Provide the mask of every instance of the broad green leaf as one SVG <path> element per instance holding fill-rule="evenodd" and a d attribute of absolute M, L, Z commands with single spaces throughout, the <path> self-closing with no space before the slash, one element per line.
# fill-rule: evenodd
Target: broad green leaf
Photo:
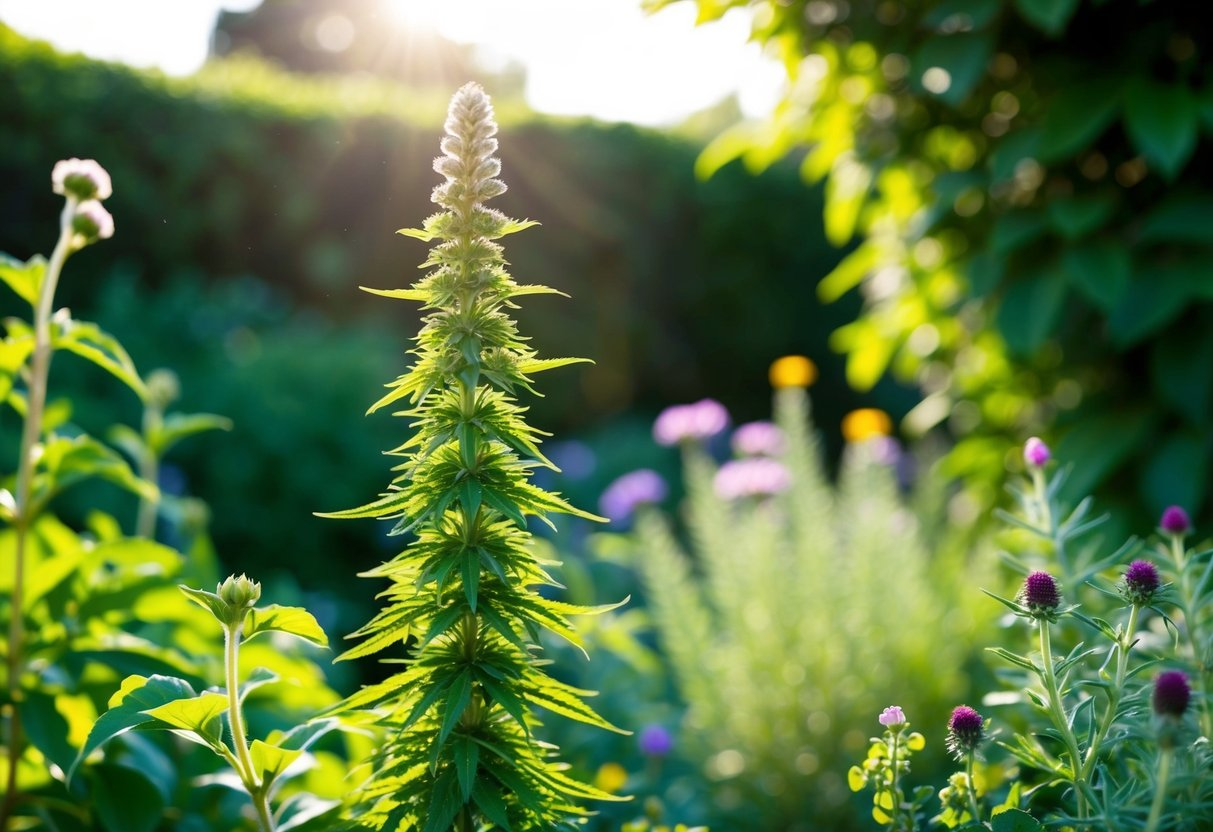
<path fill-rule="evenodd" d="M 274 631 L 294 635 L 321 647 L 328 647 L 328 639 L 310 612 L 302 608 L 271 605 L 251 610 L 245 620 L 243 629 L 245 640 L 249 640 L 262 633 Z"/>
<path fill-rule="evenodd" d="M 250 747 L 250 753 L 254 769 L 263 782 L 267 784 L 272 782 L 278 778 L 286 768 L 303 754 L 302 749 L 286 749 L 268 744 L 258 739 L 253 741 Z"/>
<path fill-rule="evenodd" d="M 70 769 L 76 756 L 76 749 L 68 742 L 69 723 L 57 709 L 55 697 L 40 691 L 29 691 L 18 706 L 21 716 L 22 725 L 28 739 L 43 755 L 46 759 L 65 771 Z"/>
<path fill-rule="evenodd" d="M 87 435 L 82 435 L 72 438 L 52 435 L 44 444 L 44 451 L 38 462 L 38 471 L 34 483 L 35 503 L 40 509 L 57 494 L 78 483 L 93 478 L 104 479 L 141 497 L 154 500 L 160 495 L 156 486 L 138 477 L 118 452 Z"/>
<path fill-rule="evenodd" d="M 1213 240 L 1209 233 L 1209 219 L 1213 214 L 1213 196 L 1195 193 L 1191 194 L 1178 194 L 1165 198 L 1147 214 L 1138 234 L 1138 241 L 1142 243 L 1177 242 L 1209 246 L 1213 245 Z"/>
<path fill-rule="evenodd" d="M 307 793 L 297 793 L 286 799 L 275 814 L 275 826 L 278 832 L 289 832 L 340 807 L 342 802 L 335 800 L 323 800 Z"/>
<path fill-rule="evenodd" d="M 1015 0 L 1015 4 L 1025 19 L 1052 36 L 1058 36 L 1063 32 L 1078 6 L 1080 0 Z"/>
<path fill-rule="evenodd" d="M 1194 152 L 1199 129 L 1199 112 L 1196 100 L 1187 88 L 1178 84 L 1162 84 L 1138 78 L 1127 87 L 1125 95 L 1125 126 L 1129 137 L 1151 166 L 1158 168 L 1166 179 L 1174 179 Z"/>
<path fill-rule="evenodd" d="M 1022 810 L 1014 808 L 1001 807 L 994 810 L 991 821 L 993 832 L 1044 832 L 1045 827 L 1030 814 Z"/>
<path fill-rule="evenodd" d="M 169 726 L 201 737 L 208 746 L 219 746 L 222 742 L 222 726 L 221 717 L 228 709 L 228 698 L 224 695 L 209 691 L 193 697 L 177 700 L 146 710 L 144 714 Z"/>
<path fill-rule="evenodd" d="M 1103 226 L 1111 215 L 1116 206 L 1114 196 L 1105 192 L 1086 196 L 1058 198 L 1050 201 L 1046 209 L 1051 226 L 1063 237 L 1068 240 L 1074 240 L 1082 237 Z"/>
<path fill-rule="evenodd" d="M 325 717 L 311 720 L 306 723 L 294 727 L 285 733 L 275 732 L 270 735 L 271 743 L 286 750 L 297 750 L 302 751 L 307 749 L 322 737 L 334 730 L 341 729 L 341 720 L 331 717 Z"/>
<path fill-rule="evenodd" d="M 252 691 L 267 684 L 271 684 L 278 681 L 280 677 L 273 671 L 263 667 L 258 667 L 250 674 L 248 678 L 239 685 L 239 698 L 242 703 Z"/>
<path fill-rule="evenodd" d="M 1011 351 L 1019 356 L 1030 356 L 1054 333 L 1060 318 L 1067 290 L 1066 276 L 1054 269 L 1016 280 L 1009 284 L 1001 300 L 997 314 L 998 327 Z"/>
<path fill-rule="evenodd" d="M 226 626 L 227 605 L 219 597 L 216 593 L 190 587 L 181 584 L 179 588 L 186 596 L 204 609 L 208 610 L 222 626 Z"/>
<path fill-rule="evenodd" d="M 196 695 L 189 683 L 179 678 L 160 676 L 145 678 L 141 676 L 131 676 L 124 680 L 118 692 L 110 699 L 109 710 L 98 718 L 81 750 L 67 772 L 69 782 L 75 771 L 84 759 L 106 742 L 135 728 L 155 722 L 155 718 L 147 715 L 145 711 L 187 697 L 192 697 Z"/>
<path fill-rule="evenodd" d="M 91 794 L 93 806 L 100 821 L 106 832 L 154 832 L 160 825 L 164 811 L 164 800 L 156 786 L 138 772 L 124 766 L 103 764 L 92 768 L 93 788 Z"/>
<path fill-rule="evenodd" d="M 1099 75 L 1091 78 L 1084 79 L 1064 88 L 1049 101 L 1046 116 L 1043 120 L 1043 131 L 1036 149 L 1039 161 L 1046 164 L 1068 158 L 1087 148 L 1109 127 L 1121 107 L 1120 79 Z"/>
<path fill-rule="evenodd" d="M 1092 242 L 1080 246 L 1068 247 L 1063 251 L 1061 263 L 1064 272 L 1076 289 L 1106 312 L 1111 310 L 1120 302 L 1128 288 L 1131 278 L 1131 262 L 1125 245 L 1111 240 Z"/>
<path fill-rule="evenodd" d="M 96 324 L 81 321 L 68 320 L 58 322 L 52 333 L 52 344 L 55 349 L 68 351 L 88 360 L 110 373 L 128 386 L 141 400 L 146 401 L 148 392 L 130 357 L 117 339 L 100 329 Z"/>
<path fill-rule="evenodd" d="M 48 263 L 41 255 L 36 255 L 24 263 L 0 252 L 0 280 L 9 286 L 12 290 L 33 307 L 37 305 L 38 298 Z"/>
<path fill-rule="evenodd" d="M 918 88 L 938 98 L 954 108 L 964 103 L 985 72 L 993 49 L 993 40 L 987 33 L 969 33 L 932 36 L 925 40 L 912 60 L 914 77 Z M 942 69 L 948 74 L 947 86 L 938 90 L 926 89 L 923 76 L 933 69 Z"/>
<path fill-rule="evenodd" d="M 1036 211 L 1021 210 L 1004 215 L 997 220 L 990 236 L 990 246 L 995 255 L 1004 256 L 1025 246 L 1038 238 L 1045 232 L 1047 225 L 1042 212 Z"/>
<path fill-rule="evenodd" d="M 1204 273 L 1203 269 L 1186 267 L 1181 264 L 1166 264 L 1152 267 L 1144 271 L 1137 271 L 1116 307 L 1111 310 L 1108 321 L 1108 334 L 1112 342 L 1120 348 L 1132 346 L 1157 332 L 1177 317 L 1192 298 Z"/>

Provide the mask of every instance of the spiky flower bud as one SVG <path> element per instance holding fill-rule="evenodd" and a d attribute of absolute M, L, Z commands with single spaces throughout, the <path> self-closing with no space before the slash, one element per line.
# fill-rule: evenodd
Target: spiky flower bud
<path fill-rule="evenodd" d="M 72 217 L 72 228 L 77 236 L 77 245 L 82 246 L 103 239 L 112 237 L 114 230 L 114 221 L 112 215 L 96 200 L 86 200 L 77 206 Z"/>
<path fill-rule="evenodd" d="M 52 171 L 52 184 L 54 193 L 66 196 L 70 195 L 80 201 L 95 200 L 104 200 L 112 196 L 112 185 L 110 176 L 100 164 L 92 159 L 71 158 L 57 162 Z"/>
<path fill-rule="evenodd" d="M 1136 606 L 1148 606 L 1153 600 L 1161 585 L 1157 568 L 1152 562 L 1145 560 L 1135 560 L 1130 564 L 1125 573 L 1121 594 L 1127 602 Z"/>
<path fill-rule="evenodd" d="M 1182 536 L 1187 534 L 1191 529 L 1191 522 L 1188 514 L 1181 506 L 1173 505 L 1165 509 L 1160 519 L 1160 529 L 1169 534 Z"/>
<path fill-rule="evenodd" d="M 1037 618 L 1046 617 L 1052 617 L 1061 603 L 1061 597 L 1057 582 L 1048 572 L 1036 571 L 1029 574 L 1024 583 L 1019 596 L 1020 603 L 1027 607 L 1030 613 Z"/>
<path fill-rule="evenodd" d="M 1038 437 L 1030 437 L 1025 443 L 1023 451 L 1025 461 L 1030 467 L 1041 468 L 1051 459 L 1051 452 L 1048 446 Z"/>
<path fill-rule="evenodd" d="M 956 759 L 961 760 L 976 751 L 984 736 L 984 719 L 976 710 L 966 705 L 962 705 L 955 708 L 950 717 L 948 725 L 946 744 L 949 751 Z"/>
<path fill-rule="evenodd" d="M 237 624 L 243 621 L 246 614 L 257 602 L 261 595 L 261 584 L 250 579 L 242 573 L 239 577 L 233 575 L 217 586 L 216 593 L 227 607 L 227 623 Z"/>
<path fill-rule="evenodd" d="M 1182 718 L 1190 703 L 1191 691 L 1187 675 L 1181 671 L 1172 670 L 1161 673 L 1156 677 L 1152 700 L 1154 712 L 1161 717 L 1167 717 L 1175 719 Z"/>

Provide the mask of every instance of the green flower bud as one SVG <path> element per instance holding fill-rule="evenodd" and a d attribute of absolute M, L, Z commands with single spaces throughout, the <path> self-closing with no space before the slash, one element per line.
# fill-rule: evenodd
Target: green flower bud
<path fill-rule="evenodd" d="M 151 401 L 159 408 L 164 409 L 178 398 L 180 394 L 180 384 L 177 376 L 172 370 L 160 368 L 150 373 L 147 378 L 147 387 Z"/>
<path fill-rule="evenodd" d="M 261 596 L 261 587 L 259 582 L 253 581 L 242 574 L 238 577 L 232 575 L 218 586 L 216 592 L 219 597 L 227 607 L 228 615 L 228 623 L 235 624 L 242 623 L 247 612 L 254 606 Z"/>

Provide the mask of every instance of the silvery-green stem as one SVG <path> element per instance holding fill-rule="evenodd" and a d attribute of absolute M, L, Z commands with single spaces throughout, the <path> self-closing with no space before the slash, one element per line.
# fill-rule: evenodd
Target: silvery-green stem
<path fill-rule="evenodd" d="M 1091 743 L 1082 767 L 1081 776 L 1084 781 L 1088 781 L 1097 761 L 1099 748 L 1106 737 L 1114 721 L 1119 703 L 1124 691 L 1124 686 L 1128 668 L 1128 653 L 1132 646 L 1140 612 L 1140 606 L 1133 604 L 1125 629 L 1117 645 L 1117 664 L 1114 682 L 1108 693 L 1109 698 L 1104 716 Z"/>
<path fill-rule="evenodd" d="M 1147 822 L 1144 832 L 1157 832 L 1161 818 L 1163 806 L 1165 802 L 1165 796 L 1172 753 L 1171 749 L 1163 749 L 1160 755 L 1155 792 Z"/>
<path fill-rule="evenodd" d="M 980 811 L 977 801 L 976 790 L 976 786 L 974 774 L 974 754 L 971 750 L 967 755 L 966 762 L 966 773 L 968 780 L 968 787 L 971 814 L 973 823 L 980 823 Z"/>
<path fill-rule="evenodd" d="M 1042 656 L 1042 679 L 1045 685 L 1050 712 L 1055 725 L 1062 737 L 1070 757 L 1070 775 L 1074 786 L 1079 818 L 1086 818 L 1086 798 L 1083 788 L 1082 765 L 1076 738 L 1066 716 L 1056 678 L 1051 650 L 1051 643 L 1048 620 L 1043 618 L 1038 621 Z"/>

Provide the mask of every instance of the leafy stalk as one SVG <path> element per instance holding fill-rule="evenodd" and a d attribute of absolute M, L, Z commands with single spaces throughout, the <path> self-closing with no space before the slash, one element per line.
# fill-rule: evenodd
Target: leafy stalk
<path fill-rule="evenodd" d="M 390 580 L 385 608 L 353 636 L 364 639 L 341 658 L 361 657 L 416 639 L 408 669 L 347 699 L 344 709 L 386 729 L 368 778 L 354 798 L 352 820 L 359 829 L 389 830 L 566 829 L 584 812 L 575 804 L 584 798 L 611 799 L 608 795 L 566 777 L 547 746 L 534 741 L 534 708 L 613 729 L 581 700 L 585 693 L 549 678 L 534 655 L 541 629 L 580 644 L 566 616 L 597 611 L 548 600 L 535 587 L 555 584 L 530 549 L 526 518 L 560 512 L 598 520 L 528 482 L 533 467 L 551 465 L 537 448 L 542 433 L 526 424 L 513 395 L 519 388 L 532 390 L 530 375 L 581 360 L 536 358 L 507 313 L 518 296 L 555 292 L 545 287 L 519 285 L 509 276 L 498 238 L 533 226 L 484 207 L 484 202 L 503 192 L 491 104 L 479 85 L 468 84 L 452 100 L 435 170 L 445 177 L 432 196 L 443 211 L 401 234 L 436 243 L 424 265 L 433 270 L 407 290 L 367 290 L 386 297 L 418 301 L 428 313 L 416 341 L 414 366 L 394 381 L 372 411 L 403 401 L 418 433 L 390 454 L 404 458 L 388 490 L 368 506 L 321 516 L 396 520 L 392 533 L 416 536 L 397 557 L 366 575 Z"/>
<path fill-rule="evenodd" d="M 1086 797 L 1084 787 L 1085 781 L 1082 774 L 1082 760 L 1074 732 L 1067 717 L 1062 695 L 1058 685 L 1052 653 L 1050 635 L 1050 621 L 1043 617 L 1038 620 L 1040 649 L 1042 654 L 1042 669 L 1040 675 L 1045 687 L 1050 716 L 1064 743 L 1070 759 L 1069 778 L 1074 786 L 1079 818 L 1086 818 Z"/>

